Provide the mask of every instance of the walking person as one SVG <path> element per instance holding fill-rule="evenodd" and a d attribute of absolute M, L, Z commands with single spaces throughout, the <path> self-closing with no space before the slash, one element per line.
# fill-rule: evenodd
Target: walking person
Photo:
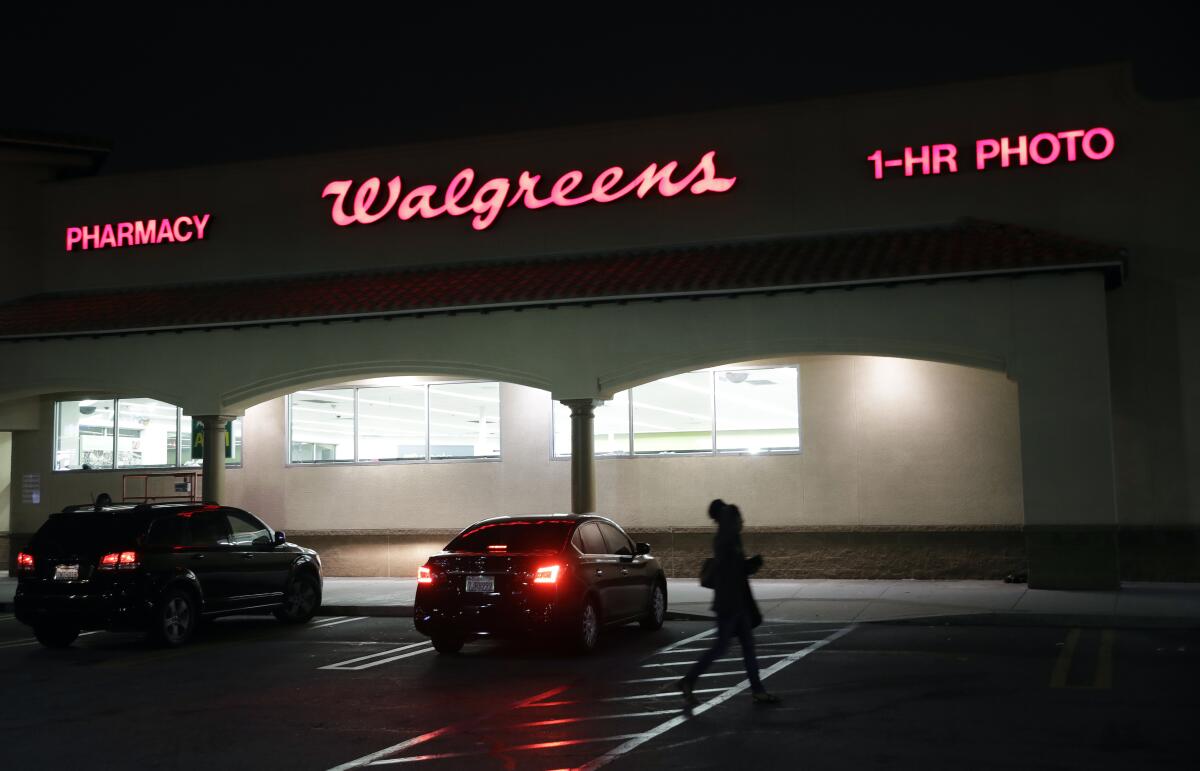
<path fill-rule="evenodd" d="M 760 554 L 748 559 L 744 555 L 741 539 L 742 519 L 739 508 L 717 499 L 710 503 L 708 513 L 717 523 L 718 529 L 714 539 L 714 556 L 706 576 L 714 591 L 713 609 L 717 617 L 717 635 L 711 648 L 704 653 L 678 684 L 686 703 L 690 707 L 699 703 L 693 692 L 696 681 L 714 661 L 725 653 L 735 636 L 740 642 L 745 667 L 755 703 L 778 704 L 779 699 L 765 690 L 760 680 L 752 629 L 761 623 L 762 617 L 750 589 L 748 577 L 758 571 L 764 563 Z"/>

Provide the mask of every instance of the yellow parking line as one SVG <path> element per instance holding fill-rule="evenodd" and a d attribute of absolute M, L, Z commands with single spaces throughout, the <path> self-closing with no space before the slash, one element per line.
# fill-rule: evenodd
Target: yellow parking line
<path fill-rule="evenodd" d="M 1050 682 L 1050 688 L 1065 688 L 1068 675 L 1070 671 L 1072 659 L 1080 637 L 1080 629 L 1076 628 L 1070 630 L 1066 638 L 1063 648 L 1060 652 L 1055 665 Z"/>

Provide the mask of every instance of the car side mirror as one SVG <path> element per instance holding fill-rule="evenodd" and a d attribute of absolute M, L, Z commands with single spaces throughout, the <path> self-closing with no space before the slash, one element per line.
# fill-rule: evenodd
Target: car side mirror
<path fill-rule="evenodd" d="M 274 544 L 277 545 L 281 545 L 286 543 L 286 535 L 284 531 L 275 531 Z"/>
<path fill-rule="evenodd" d="M 635 554 L 640 555 L 649 554 L 651 551 L 651 547 L 649 543 L 641 542 L 637 542 L 635 545 Z"/>

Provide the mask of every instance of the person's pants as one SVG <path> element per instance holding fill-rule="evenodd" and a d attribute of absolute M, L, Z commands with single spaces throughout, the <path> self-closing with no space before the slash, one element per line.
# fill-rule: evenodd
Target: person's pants
<path fill-rule="evenodd" d="M 749 614 L 743 613 L 718 615 L 717 622 L 717 636 L 711 648 L 706 651 L 688 672 L 684 679 L 689 683 L 694 684 L 716 659 L 720 658 L 727 650 L 733 638 L 737 637 L 741 645 L 745 669 L 753 691 L 758 692 L 763 690 L 759 675 L 759 671 L 755 653 L 753 633 Z"/>

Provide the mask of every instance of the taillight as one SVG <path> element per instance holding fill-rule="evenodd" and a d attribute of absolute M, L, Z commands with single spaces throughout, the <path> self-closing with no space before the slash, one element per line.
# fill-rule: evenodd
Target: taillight
<path fill-rule="evenodd" d="M 534 578 L 533 583 L 538 584 L 556 584 L 560 570 L 560 565 L 552 565 L 537 568 Z"/>
<path fill-rule="evenodd" d="M 139 564 L 136 551 L 123 551 L 105 554 L 101 557 L 98 569 L 103 570 L 126 569 L 136 568 Z"/>
<path fill-rule="evenodd" d="M 17 554 L 17 567 L 18 571 L 31 571 L 34 569 L 35 563 L 33 555 L 22 552 Z"/>
<path fill-rule="evenodd" d="M 418 569 L 418 575 L 417 579 L 419 584 L 432 584 L 433 580 L 430 568 L 426 566 L 420 566 Z"/>

